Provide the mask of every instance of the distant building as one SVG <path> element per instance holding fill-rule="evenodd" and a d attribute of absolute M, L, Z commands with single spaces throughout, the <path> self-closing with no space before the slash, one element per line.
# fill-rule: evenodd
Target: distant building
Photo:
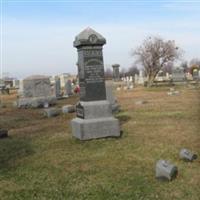
<path fill-rule="evenodd" d="M 10 77 L 3 77 L 2 79 L 4 84 L 6 88 L 10 88 L 13 87 L 13 82 L 14 78 Z"/>

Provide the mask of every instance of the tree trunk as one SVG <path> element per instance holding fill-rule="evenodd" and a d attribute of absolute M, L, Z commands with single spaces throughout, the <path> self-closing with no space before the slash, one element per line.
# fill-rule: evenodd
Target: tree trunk
<path fill-rule="evenodd" d="M 150 75 L 148 78 L 147 83 L 147 87 L 151 87 L 153 84 L 155 77 L 154 75 Z"/>

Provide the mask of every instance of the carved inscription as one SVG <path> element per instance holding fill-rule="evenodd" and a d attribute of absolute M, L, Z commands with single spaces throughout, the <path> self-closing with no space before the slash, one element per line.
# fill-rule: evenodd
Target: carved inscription
<path fill-rule="evenodd" d="M 85 66 L 85 79 L 86 83 L 97 83 L 104 82 L 104 80 L 103 73 L 104 73 L 102 65 L 87 65 L 89 66 Z"/>
<path fill-rule="evenodd" d="M 76 116 L 80 118 L 84 119 L 84 110 L 83 106 L 79 103 L 76 107 Z"/>
<path fill-rule="evenodd" d="M 84 55 L 83 53 L 84 57 L 98 57 L 102 56 L 102 51 L 98 50 L 84 50 Z"/>

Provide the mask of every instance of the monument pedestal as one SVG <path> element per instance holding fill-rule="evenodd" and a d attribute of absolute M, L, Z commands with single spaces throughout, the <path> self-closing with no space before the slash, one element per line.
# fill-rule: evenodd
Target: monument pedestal
<path fill-rule="evenodd" d="M 112 116 L 111 104 L 107 101 L 103 101 L 81 102 L 77 105 L 77 118 L 73 119 L 71 123 L 72 125 L 72 132 L 75 137 L 81 140 L 86 140 L 99 138 L 108 137 L 118 137 L 120 136 L 120 132 L 119 121 Z"/>

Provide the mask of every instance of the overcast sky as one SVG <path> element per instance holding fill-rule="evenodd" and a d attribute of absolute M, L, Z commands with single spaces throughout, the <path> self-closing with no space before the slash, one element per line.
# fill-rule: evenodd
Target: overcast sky
<path fill-rule="evenodd" d="M 178 46 L 185 50 L 184 59 L 189 60 L 195 57 L 200 57 L 200 1 L 164 1 L 152 0 L 112 1 L 101 0 L 93 1 L 78 1 L 56 0 L 52 1 L 38 0 L 3 0 L 2 7 L 2 35 L 3 39 L 1 56 L 2 62 L 2 68 L 4 73 L 9 73 L 10 76 L 21 78 L 35 74 L 40 74 L 51 75 L 69 72 L 73 74 L 77 72 L 76 64 L 77 60 L 77 54 L 76 50 L 73 46 L 74 37 L 88 26 L 94 29 L 106 38 L 107 43 L 104 47 L 104 63 L 105 67 L 109 67 L 114 63 L 119 63 L 122 68 L 129 68 L 134 61 L 130 54 L 131 50 L 137 47 L 148 36 L 160 36 L 167 40 L 175 40 Z"/>

